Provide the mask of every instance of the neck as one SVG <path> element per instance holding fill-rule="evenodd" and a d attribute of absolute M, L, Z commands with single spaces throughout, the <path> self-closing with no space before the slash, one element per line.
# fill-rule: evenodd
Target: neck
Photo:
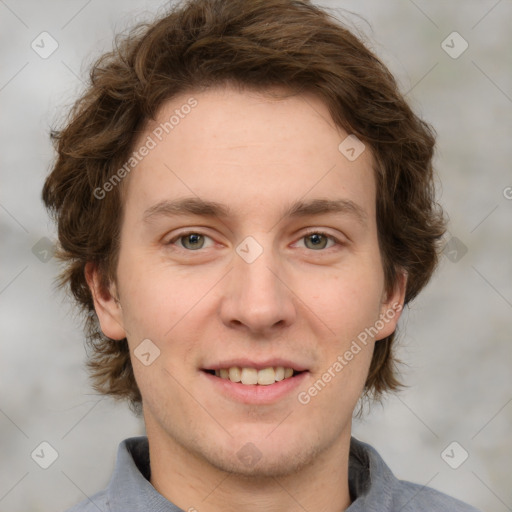
<path fill-rule="evenodd" d="M 149 442 L 151 469 L 151 483 L 160 494 L 177 506 L 187 512 L 238 512 L 242 510 L 249 512 L 301 512 L 314 510 L 320 512 L 342 512 L 351 504 L 348 485 L 348 465 L 350 442 L 350 429 L 330 446 L 316 456 L 313 462 L 290 474 L 279 476 L 250 476 L 224 471 L 211 464 L 204 458 L 187 450 L 153 425 L 146 425 Z"/>

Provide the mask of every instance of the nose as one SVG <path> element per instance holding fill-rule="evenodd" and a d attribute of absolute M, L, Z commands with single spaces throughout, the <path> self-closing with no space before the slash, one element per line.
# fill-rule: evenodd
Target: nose
<path fill-rule="evenodd" d="M 234 255 L 234 267 L 227 277 L 227 283 L 220 310 L 222 320 L 226 326 L 243 330 L 262 337 L 274 336 L 285 328 L 293 324 L 296 317 L 295 295 L 286 280 L 278 255 L 269 249 L 265 249 L 259 257 L 250 263 L 237 254 Z"/>

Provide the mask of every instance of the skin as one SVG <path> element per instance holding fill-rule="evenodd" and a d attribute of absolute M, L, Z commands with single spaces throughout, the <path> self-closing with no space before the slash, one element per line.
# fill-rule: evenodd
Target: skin
<path fill-rule="evenodd" d="M 193 95 L 199 104 L 136 166 L 124 183 L 125 202 L 117 277 L 108 290 L 101 290 L 97 271 L 90 263 L 85 270 L 103 332 L 112 339 L 128 338 L 136 379 L 143 398 L 143 412 L 150 446 L 151 482 L 160 493 L 184 510 L 217 511 L 338 511 L 349 507 L 348 460 L 352 413 L 363 390 L 376 340 L 389 336 L 395 329 L 399 313 L 305 406 L 297 400 L 297 393 L 309 389 L 363 331 L 398 303 L 403 304 L 406 279 L 401 275 L 392 293 L 386 294 L 377 235 L 373 159 L 369 147 L 352 163 L 337 148 L 348 134 L 335 125 L 326 107 L 316 96 L 300 94 L 280 100 L 263 93 L 218 88 L 190 92 L 167 101 L 139 138 L 139 144 Z M 233 357 L 265 358 L 282 357 L 306 364 L 309 372 L 299 388 L 273 404 L 257 405 L 236 401 L 219 392 L 200 370 L 210 363 Z M 161 200 L 191 196 L 224 204 L 232 209 L 230 217 L 162 216 L 143 222 L 144 211 Z M 282 217 L 283 207 L 297 200 L 350 199 L 367 214 L 366 226 L 350 213 L 330 213 L 297 219 Z M 263 253 L 250 265 L 236 253 L 236 247 L 249 235 L 263 248 Z M 160 356 L 147 367 L 132 354 L 143 339 L 149 339 L 160 349 Z M 236 455 L 247 443 L 252 443 L 262 458 L 250 466 Z M 305 234 L 318 229 L 338 239 L 340 244 L 321 238 L 317 248 Z M 204 239 L 175 238 L 188 231 L 204 234 Z"/>

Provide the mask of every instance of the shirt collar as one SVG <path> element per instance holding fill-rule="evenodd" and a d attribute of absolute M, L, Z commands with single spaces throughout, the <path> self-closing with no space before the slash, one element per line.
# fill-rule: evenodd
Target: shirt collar
<path fill-rule="evenodd" d="M 158 492 L 150 483 L 149 446 L 147 437 L 133 437 L 123 441 L 119 446 L 115 468 L 108 490 L 109 507 L 112 512 L 125 512 L 129 510 L 133 512 L 183 512 Z"/>
<path fill-rule="evenodd" d="M 381 512 L 392 510 L 393 493 L 399 482 L 375 449 L 371 446 L 352 437 L 350 445 L 349 466 L 349 489 L 352 503 L 345 512 Z"/>

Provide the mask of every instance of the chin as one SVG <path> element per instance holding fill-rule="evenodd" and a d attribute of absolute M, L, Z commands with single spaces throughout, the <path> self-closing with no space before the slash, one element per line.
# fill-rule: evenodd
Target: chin
<path fill-rule="evenodd" d="M 282 436 L 271 441 L 266 431 L 264 435 L 256 436 L 244 435 L 230 440 L 229 446 L 223 446 L 219 442 L 212 450 L 212 445 L 202 451 L 198 451 L 198 455 L 204 459 L 213 466 L 220 470 L 243 477 L 249 477 L 253 480 L 259 478 L 263 479 L 283 477 L 293 474 L 310 464 L 330 445 L 326 440 L 322 441 L 315 436 L 309 440 L 304 439 L 304 436 L 297 436 L 295 440 Z M 200 446 L 196 447 L 201 450 Z"/>
<path fill-rule="evenodd" d="M 305 452 L 303 447 L 300 451 L 281 453 L 262 451 L 258 450 L 254 445 L 247 443 L 238 452 L 227 455 L 226 451 L 221 454 L 209 454 L 208 462 L 216 468 L 226 472 L 251 479 L 263 479 L 284 477 L 297 472 L 310 463 L 314 458 L 314 451 Z"/>

